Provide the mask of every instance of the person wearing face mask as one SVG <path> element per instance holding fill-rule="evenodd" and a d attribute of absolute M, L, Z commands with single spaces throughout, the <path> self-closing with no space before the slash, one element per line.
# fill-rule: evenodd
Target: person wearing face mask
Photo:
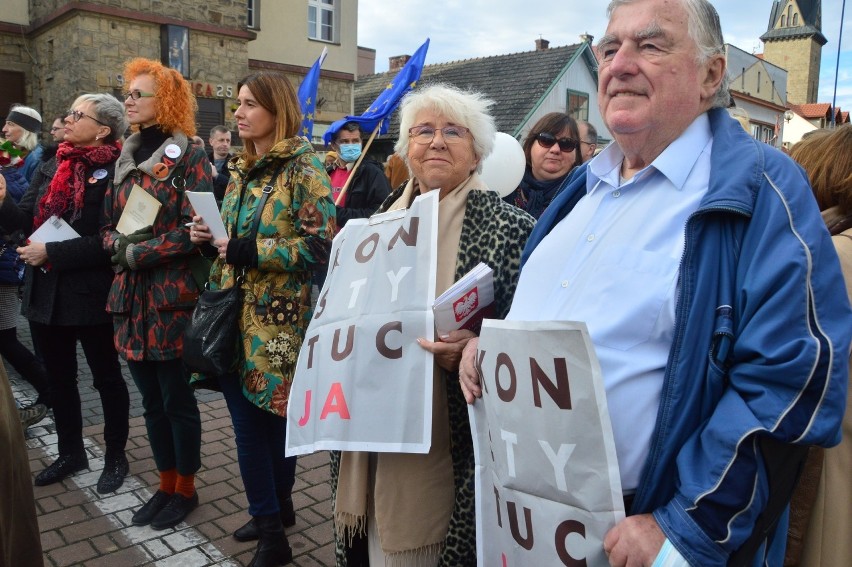
<path fill-rule="evenodd" d="M 354 166 L 362 152 L 361 133 L 359 123 L 351 121 L 343 124 L 338 131 L 334 133 L 330 145 L 333 151 L 337 153 L 338 158 L 328 170 L 333 189 L 332 199 L 337 203 L 338 198 L 349 177 L 353 177 L 342 199 L 337 205 L 337 222 L 342 228 L 349 219 L 369 217 L 376 211 L 392 190 L 381 166 L 373 160 L 365 157 L 355 170 Z"/>

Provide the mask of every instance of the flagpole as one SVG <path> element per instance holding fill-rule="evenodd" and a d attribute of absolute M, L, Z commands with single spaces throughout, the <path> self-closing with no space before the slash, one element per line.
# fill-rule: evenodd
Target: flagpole
<path fill-rule="evenodd" d="M 839 70 L 839 66 L 841 53 L 841 46 L 843 30 L 843 22 L 845 11 L 846 0 L 842 0 L 842 5 L 838 43 L 837 59 L 836 64 L 835 79 L 831 112 L 831 128 L 834 128 L 836 124 L 836 99 Z"/>
<path fill-rule="evenodd" d="M 365 144 L 360 155 L 350 173 L 335 202 L 335 206 L 340 206 L 341 202 L 345 195 L 358 167 L 366 155 L 368 150 L 379 131 L 381 126 L 381 122 L 375 127 L 368 140 Z"/>

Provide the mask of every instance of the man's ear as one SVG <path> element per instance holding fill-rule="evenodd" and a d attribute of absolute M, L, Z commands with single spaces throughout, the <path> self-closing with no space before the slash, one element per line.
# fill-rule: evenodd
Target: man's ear
<path fill-rule="evenodd" d="M 704 76 L 702 81 L 701 92 L 702 100 L 705 101 L 712 99 L 718 90 L 725 75 L 726 71 L 726 61 L 724 55 L 718 54 L 711 57 L 703 66 L 703 70 Z"/>

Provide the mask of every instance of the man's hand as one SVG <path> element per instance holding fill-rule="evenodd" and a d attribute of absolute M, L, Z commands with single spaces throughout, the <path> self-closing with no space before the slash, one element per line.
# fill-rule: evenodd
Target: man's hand
<path fill-rule="evenodd" d="M 603 546 L 612 567 L 651 567 L 665 542 L 666 537 L 651 514 L 643 514 L 625 518 L 608 532 L 604 539 Z"/>
<path fill-rule="evenodd" d="M 442 338 L 437 342 L 433 342 L 423 338 L 418 338 L 417 341 L 421 347 L 433 353 L 436 361 L 440 367 L 450 372 L 454 372 L 458 370 L 463 350 L 468 342 L 476 337 L 474 333 L 468 330 L 454 330 L 447 336 Z"/>
<path fill-rule="evenodd" d="M 475 399 L 481 397 L 482 393 L 480 383 L 480 378 L 476 355 L 478 347 L 478 337 L 468 341 L 463 351 L 459 369 L 459 377 L 460 385 L 465 399 L 468 404 L 474 403 Z"/>

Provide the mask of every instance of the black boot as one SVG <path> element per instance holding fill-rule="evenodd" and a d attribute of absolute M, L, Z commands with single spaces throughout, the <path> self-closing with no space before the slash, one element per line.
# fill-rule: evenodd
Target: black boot
<path fill-rule="evenodd" d="M 295 526 L 296 519 L 292 497 L 289 496 L 279 500 L 280 515 L 282 523 L 285 528 Z M 254 518 L 251 518 L 248 522 L 234 532 L 233 537 L 238 541 L 243 542 L 257 540 L 260 536 Z"/>
<path fill-rule="evenodd" d="M 292 550 L 285 534 L 279 513 L 270 515 L 261 515 L 253 518 L 259 533 L 259 542 L 255 554 L 248 567 L 276 567 L 290 564 L 292 560 Z"/>

